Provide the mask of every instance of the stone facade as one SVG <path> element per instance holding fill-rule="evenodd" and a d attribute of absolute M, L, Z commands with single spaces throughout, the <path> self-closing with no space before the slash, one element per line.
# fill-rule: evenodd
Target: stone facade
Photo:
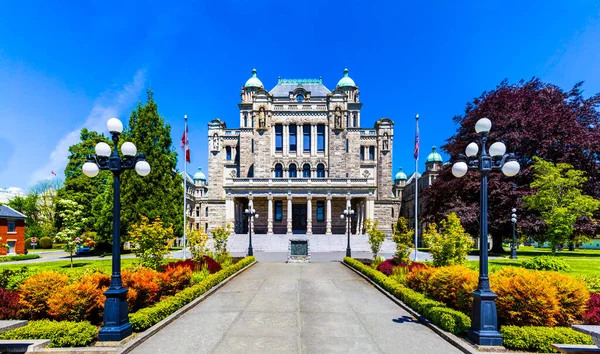
<path fill-rule="evenodd" d="M 401 197 L 392 182 L 392 158 L 394 131 L 394 122 L 388 118 L 380 118 L 373 128 L 362 128 L 360 124 L 362 103 L 359 99 L 360 92 L 346 70 L 333 91 L 329 90 L 320 79 L 279 79 L 274 88 L 267 92 L 255 72 L 242 88 L 239 109 L 239 128 L 230 129 L 221 119 L 214 119 L 208 125 L 208 179 L 202 174 L 190 178 L 192 187 L 188 194 L 191 206 L 188 210 L 188 223 L 195 227 L 213 228 L 230 222 L 235 233 L 245 233 L 249 229 L 243 210 L 253 207 L 259 216 L 251 226 L 254 233 L 275 234 L 340 234 L 346 232 L 346 222 L 339 217 L 348 206 L 355 211 L 351 231 L 355 234 L 363 233 L 364 220 L 376 218 L 382 230 L 389 234 L 400 212 Z"/>

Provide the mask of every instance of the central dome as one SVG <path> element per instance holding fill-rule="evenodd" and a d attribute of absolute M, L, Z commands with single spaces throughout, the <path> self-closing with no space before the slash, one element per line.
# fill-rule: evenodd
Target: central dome
<path fill-rule="evenodd" d="M 257 71 L 258 70 L 254 69 L 252 71 L 252 77 L 248 79 L 244 86 L 247 87 L 255 87 L 262 88 L 263 86 L 262 82 L 257 78 L 256 73 L 257 75 Z"/>
<path fill-rule="evenodd" d="M 202 169 L 203 168 L 199 167 L 197 172 L 194 175 L 194 180 L 200 180 L 204 181 L 206 180 L 206 176 L 205 175 L 202 171 Z"/>
<path fill-rule="evenodd" d="M 437 151 L 436 146 L 432 146 L 432 151 L 428 156 L 426 160 L 426 162 L 442 162 L 442 158 L 441 156 Z"/>
<path fill-rule="evenodd" d="M 395 176 L 395 181 L 403 180 L 407 180 L 407 178 L 406 174 L 402 171 L 402 167 L 401 166 Z"/>
<path fill-rule="evenodd" d="M 339 81 L 337 84 L 337 87 L 356 87 L 356 85 L 354 81 L 348 75 L 349 71 L 346 67 L 346 69 L 344 69 L 344 75 Z"/>

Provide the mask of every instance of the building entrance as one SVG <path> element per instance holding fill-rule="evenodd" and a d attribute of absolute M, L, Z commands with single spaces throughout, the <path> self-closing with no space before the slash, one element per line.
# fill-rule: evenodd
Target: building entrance
<path fill-rule="evenodd" d="M 293 233 L 306 233 L 307 227 L 307 208 L 306 204 L 292 204 L 292 229 Z"/>

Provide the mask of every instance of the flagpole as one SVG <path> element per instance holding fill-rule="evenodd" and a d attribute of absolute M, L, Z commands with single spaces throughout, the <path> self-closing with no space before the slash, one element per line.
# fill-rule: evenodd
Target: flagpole
<path fill-rule="evenodd" d="M 184 127 L 185 143 L 183 155 L 184 169 L 184 193 L 183 197 L 184 201 L 183 208 L 183 256 L 184 261 L 187 257 L 186 250 L 186 235 L 187 223 L 186 219 L 187 205 L 187 148 L 188 142 L 187 119 L 187 115 L 184 115 Z"/>
<path fill-rule="evenodd" d="M 419 141 L 420 137 L 419 136 L 418 122 L 419 116 L 418 113 L 415 118 L 416 122 L 416 127 L 415 150 L 415 207 L 415 223 L 414 244 L 415 248 L 414 259 L 415 263 L 417 260 L 417 256 L 418 248 L 417 250 L 418 238 L 418 231 L 419 233 L 418 224 L 418 181 L 419 177 L 418 170 L 418 155 L 420 142 Z"/>

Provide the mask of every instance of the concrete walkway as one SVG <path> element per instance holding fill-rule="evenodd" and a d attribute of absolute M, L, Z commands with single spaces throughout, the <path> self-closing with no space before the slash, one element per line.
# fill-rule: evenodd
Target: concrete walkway
<path fill-rule="evenodd" d="M 339 263 L 288 264 L 284 263 L 259 263 L 230 282 L 197 306 L 166 327 L 135 349 L 133 353 L 359 353 L 461 353 L 457 349 L 420 323 L 361 278 Z"/>

